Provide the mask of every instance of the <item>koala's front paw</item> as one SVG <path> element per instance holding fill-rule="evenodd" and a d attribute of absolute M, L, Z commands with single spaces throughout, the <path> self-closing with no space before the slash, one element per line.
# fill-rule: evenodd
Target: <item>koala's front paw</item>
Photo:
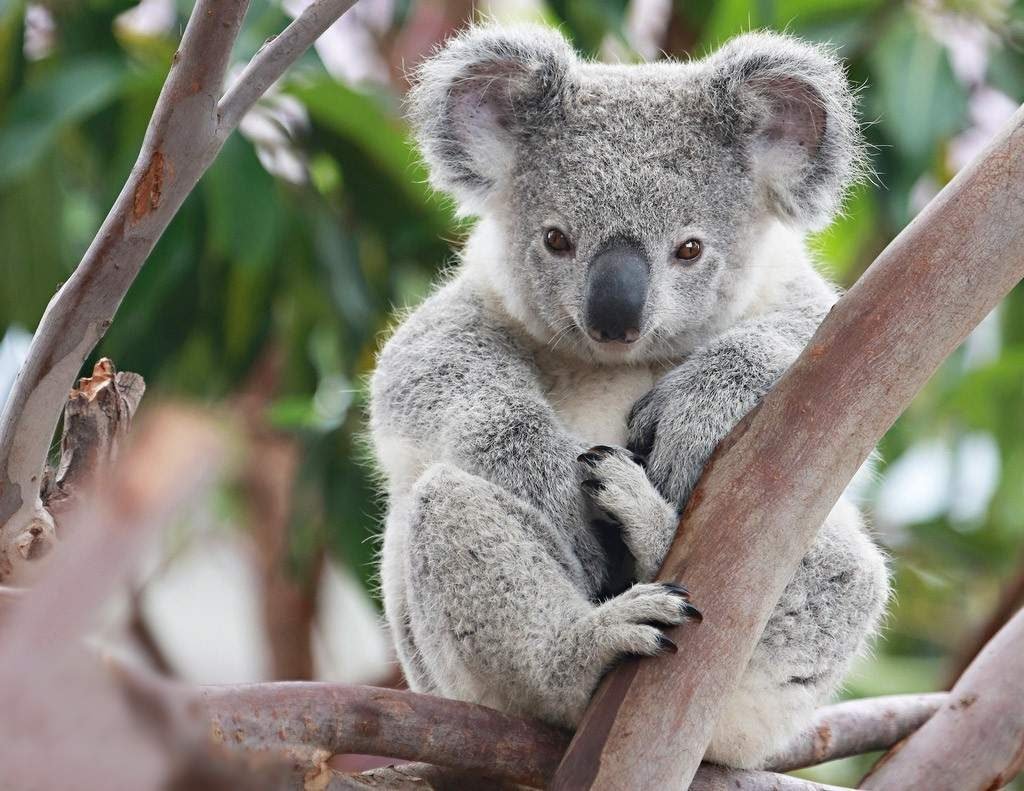
<path fill-rule="evenodd" d="M 627 449 L 647 459 L 654 448 L 657 429 L 662 410 L 667 400 L 666 394 L 656 386 L 639 398 L 632 407 L 627 419 L 628 437 Z"/>
<path fill-rule="evenodd" d="M 664 377 L 649 391 L 634 403 L 628 419 L 628 447 L 630 451 L 648 457 L 647 476 L 660 493 L 679 508 L 686 502 L 706 461 L 720 438 L 720 427 L 705 419 L 703 410 L 708 408 L 698 393 L 690 392 L 678 368 Z"/>
<path fill-rule="evenodd" d="M 664 500 L 648 478 L 644 466 L 647 459 L 625 449 L 608 446 L 595 446 L 579 456 L 578 461 L 585 467 L 586 477 L 581 484 L 591 501 L 610 520 L 621 527 L 623 540 L 635 559 L 638 578 L 645 581 L 653 578 L 674 535 L 678 517 L 676 510 Z"/>

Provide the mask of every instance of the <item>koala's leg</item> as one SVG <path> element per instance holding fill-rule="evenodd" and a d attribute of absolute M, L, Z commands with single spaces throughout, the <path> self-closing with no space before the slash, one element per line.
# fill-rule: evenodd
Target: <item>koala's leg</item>
<path fill-rule="evenodd" d="M 408 558 L 407 545 L 410 514 L 408 498 L 392 498 L 385 526 L 379 571 L 381 591 L 386 618 L 397 656 L 408 684 L 415 691 L 426 693 L 436 692 L 436 685 L 415 642 L 411 631 L 408 592 L 406 583 Z"/>
<path fill-rule="evenodd" d="M 883 555 L 866 534 L 860 514 L 852 504 L 842 499 L 830 514 L 775 609 L 736 691 L 725 704 L 706 759 L 739 768 L 758 767 L 809 723 L 813 710 L 835 694 L 852 660 L 865 649 L 868 639 L 877 630 L 889 592 L 889 578 Z"/>
<path fill-rule="evenodd" d="M 612 521 L 621 527 L 623 540 L 635 560 L 636 578 L 643 583 L 652 580 L 664 558 L 676 530 L 679 518 L 679 512 L 664 499 L 646 475 L 643 458 L 625 449 L 602 445 L 591 448 L 577 459 L 586 466 L 587 477 L 582 484 L 594 505 Z"/>
<path fill-rule="evenodd" d="M 682 588 L 658 584 L 636 585 L 604 603 L 594 604 L 585 597 L 585 573 L 568 544 L 535 507 L 491 483 L 448 464 L 435 464 L 415 483 L 407 537 L 405 594 L 411 637 L 440 694 L 481 703 L 514 713 L 535 716 L 563 726 L 575 726 L 603 672 L 624 655 L 654 655 L 676 648 L 653 624 L 676 625 L 695 613 Z"/>

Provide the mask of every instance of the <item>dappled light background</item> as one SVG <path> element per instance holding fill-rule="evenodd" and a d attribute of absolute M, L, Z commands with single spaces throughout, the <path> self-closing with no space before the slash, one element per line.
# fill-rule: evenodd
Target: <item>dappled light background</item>
<path fill-rule="evenodd" d="M 427 187 L 400 112 L 410 70 L 446 36 L 473 19 L 530 20 L 558 26 L 591 56 L 615 62 L 699 57 L 735 33 L 763 26 L 834 44 L 849 63 L 851 80 L 858 84 L 874 176 L 850 194 L 846 215 L 814 241 L 823 268 L 847 287 L 948 180 L 976 154 L 1024 99 L 1024 2 L 1006 0 L 689 2 L 662 0 L 435 2 L 361 0 L 249 114 L 158 244 L 97 352 L 147 379 L 146 403 L 175 397 L 227 407 L 249 439 L 253 473 L 226 487 L 155 547 L 126 602 L 134 628 L 177 676 L 210 683 L 304 676 L 374 683 L 400 684 L 379 618 L 373 566 L 381 509 L 363 442 L 365 381 L 382 336 L 402 308 L 418 301 L 455 255 L 468 227 Z M 858 666 L 847 688 L 851 696 L 942 689 L 1003 601 L 1024 600 L 1024 290 L 1019 286 L 949 360 L 884 440 L 877 472 L 856 483 L 881 541 L 891 553 L 897 592 L 883 640 Z M 6 0 L 0 6 L 0 397 L 3 401 L 48 299 L 79 260 L 128 174 L 191 4 L 188 0 Z M 236 50 L 239 64 L 304 7 L 304 0 L 254 1 Z M 854 784 L 868 764 L 858 758 L 806 772 L 815 779 Z"/>

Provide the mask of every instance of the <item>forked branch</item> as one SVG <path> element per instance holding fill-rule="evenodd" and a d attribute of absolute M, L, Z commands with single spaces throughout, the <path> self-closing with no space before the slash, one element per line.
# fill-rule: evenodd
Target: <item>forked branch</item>
<path fill-rule="evenodd" d="M 27 530 L 52 531 L 52 520 L 39 498 L 43 469 L 61 410 L 79 369 L 109 327 L 120 304 L 160 236 L 246 112 L 324 30 L 351 6 L 355 0 L 317 0 L 254 57 L 237 82 L 222 96 L 226 65 L 250 0 L 197 0 L 147 129 L 140 155 L 123 189 L 74 273 L 51 300 L 36 330 L 26 360 L 0 417 L 0 582 L 19 580 L 28 562 L 42 553 L 19 552 L 16 544 Z"/>

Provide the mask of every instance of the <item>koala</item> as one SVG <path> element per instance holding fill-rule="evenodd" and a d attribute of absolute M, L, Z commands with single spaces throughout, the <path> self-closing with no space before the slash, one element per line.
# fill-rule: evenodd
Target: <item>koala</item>
<path fill-rule="evenodd" d="M 539 27 L 475 27 L 456 36 L 420 68 L 410 99 L 410 117 L 434 187 L 452 197 L 462 215 L 478 218 L 455 269 L 401 324 L 382 348 L 371 383 L 370 429 L 388 500 L 380 573 L 386 616 L 411 689 L 474 702 L 571 728 L 577 724 L 600 678 L 620 659 L 684 651 L 664 630 L 701 615 L 684 587 L 654 581 L 685 505 L 714 447 L 790 366 L 838 296 L 813 266 L 803 236 L 828 224 L 860 168 L 862 147 L 853 100 L 842 66 L 829 50 L 767 32 L 739 36 L 702 61 L 609 66 L 580 59 L 559 32 Z M 815 707 L 835 693 L 847 668 L 878 626 L 889 589 L 885 560 L 846 496 L 831 512 L 774 610 L 739 686 L 725 703 L 706 759 L 738 767 L 757 767 L 807 723 Z"/>

